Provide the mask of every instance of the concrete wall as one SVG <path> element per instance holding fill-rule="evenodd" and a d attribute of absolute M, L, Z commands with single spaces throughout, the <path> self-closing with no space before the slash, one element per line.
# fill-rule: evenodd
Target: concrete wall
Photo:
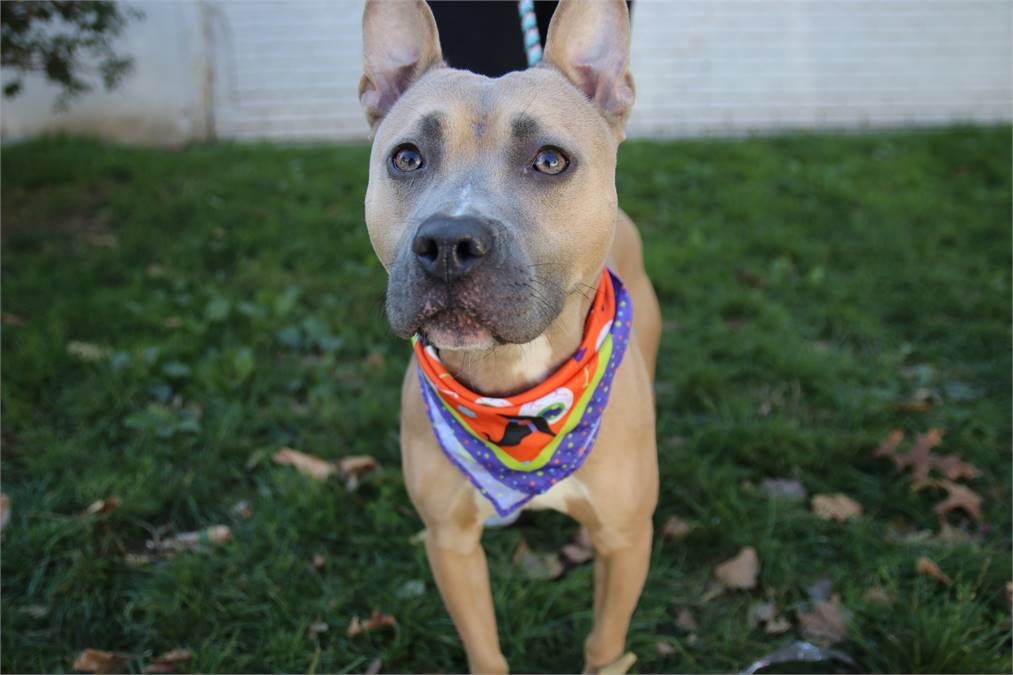
<path fill-rule="evenodd" d="M 630 136 L 666 136 L 765 132 L 783 129 L 844 128 L 1010 121 L 1013 96 L 1013 3 L 1005 0 L 637 0 L 633 15 L 633 64 L 639 95 L 629 127 Z M 17 138 L 52 130 L 89 131 L 131 142 L 177 143 L 191 138 L 266 139 L 292 141 L 363 139 L 367 133 L 356 95 L 361 61 L 360 0 L 298 0 L 284 3 L 229 0 L 181 0 L 177 2 L 140 4 L 148 18 L 132 27 L 123 49 L 136 57 L 137 70 L 115 93 L 94 93 L 75 101 L 67 113 L 52 112 L 53 89 L 38 81 L 29 82 L 24 95 L 3 104 L 2 137 Z"/>
<path fill-rule="evenodd" d="M 145 14 L 144 20 L 130 24 L 119 43 L 118 51 L 135 57 L 135 69 L 116 90 L 107 93 L 99 84 L 94 92 L 73 99 L 67 111 L 54 110 L 54 104 L 60 90 L 37 75 L 26 78 L 24 91 L 14 99 L 3 99 L 0 109 L 0 132 L 4 139 L 18 139 L 50 132 L 88 133 L 133 143 L 175 144 L 206 136 L 207 108 L 203 85 L 208 64 L 199 5 L 193 2 L 150 2 L 141 4 L 135 3 Z"/>
<path fill-rule="evenodd" d="M 639 92 L 631 121 L 630 135 L 685 135 L 804 128 L 922 125 L 959 121 L 992 122 L 1011 120 L 1011 83 L 1013 3 L 1006 0 L 719 0 L 680 0 L 676 2 L 636 2 L 633 17 L 633 66 Z"/>

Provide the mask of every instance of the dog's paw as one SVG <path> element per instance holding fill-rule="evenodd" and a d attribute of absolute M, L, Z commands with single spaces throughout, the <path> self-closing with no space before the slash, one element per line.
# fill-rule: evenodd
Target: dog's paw
<path fill-rule="evenodd" d="M 638 659 L 633 652 L 627 652 L 614 661 L 598 669 L 586 669 L 585 673 L 597 673 L 597 675 L 625 675 Z"/>

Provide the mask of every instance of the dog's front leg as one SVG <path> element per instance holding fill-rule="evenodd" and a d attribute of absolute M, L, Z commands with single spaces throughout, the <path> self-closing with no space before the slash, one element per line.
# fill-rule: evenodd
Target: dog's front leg
<path fill-rule="evenodd" d="M 644 585 L 649 567 L 653 528 L 651 520 L 647 519 L 620 535 L 602 528 L 590 534 L 596 550 L 595 570 L 594 619 L 593 628 L 585 643 L 585 672 L 594 673 L 618 660 L 623 655 L 629 623 Z"/>
<path fill-rule="evenodd" d="M 431 568 L 442 597 L 465 647 L 471 673 L 508 673 L 508 665 L 500 650 L 486 559 L 480 543 L 482 524 L 462 528 L 459 524 L 434 525 L 427 528 L 426 549 Z"/>

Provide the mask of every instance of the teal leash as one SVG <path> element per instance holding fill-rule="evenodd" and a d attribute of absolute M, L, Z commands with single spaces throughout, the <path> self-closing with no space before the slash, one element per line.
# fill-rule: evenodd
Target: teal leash
<path fill-rule="evenodd" d="M 533 0 L 519 0 L 518 5 L 525 50 L 527 57 L 528 67 L 534 67 L 541 59 L 543 54 L 540 36 L 535 13 Z"/>

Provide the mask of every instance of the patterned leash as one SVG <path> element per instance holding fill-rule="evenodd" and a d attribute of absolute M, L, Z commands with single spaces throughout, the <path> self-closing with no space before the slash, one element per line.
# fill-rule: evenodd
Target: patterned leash
<path fill-rule="evenodd" d="M 534 4 L 533 0 L 519 0 L 518 5 L 518 9 L 520 17 L 525 49 L 528 63 L 528 67 L 533 67 L 542 59 L 542 47 L 534 9 Z"/>

